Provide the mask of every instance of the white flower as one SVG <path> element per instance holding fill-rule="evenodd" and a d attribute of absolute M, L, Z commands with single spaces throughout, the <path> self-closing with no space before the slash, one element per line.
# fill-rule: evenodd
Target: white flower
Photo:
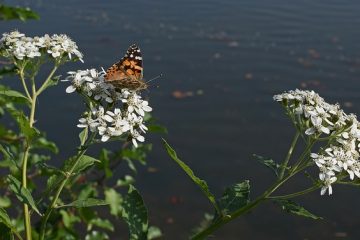
<path fill-rule="evenodd" d="M 47 51 L 52 57 L 56 58 L 65 55 L 67 55 L 70 60 L 72 59 L 72 55 L 74 55 L 79 58 L 80 61 L 83 62 L 83 56 L 81 52 L 79 51 L 77 46 L 75 42 L 71 40 L 68 36 L 64 34 L 59 34 L 61 35 L 54 34 L 51 38 L 51 39 L 48 51 Z"/>
<path fill-rule="evenodd" d="M 92 103 L 89 105 L 95 106 L 86 113 L 87 118 L 81 118 L 78 127 L 90 127 L 91 132 L 95 132 L 101 137 L 101 141 L 105 142 L 110 140 L 112 138 L 124 135 L 131 138 L 134 146 L 137 147 L 139 142 L 144 142 L 145 138 L 141 134 L 145 133 L 148 129 L 145 124 L 144 119 L 145 113 L 153 110 L 149 105 L 148 101 L 142 99 L 138 92 L 126 89 L 119 91 L 111 84 L 104 80 L 105 71 L 96 71 L 94 68 L 89 70 L 81 70 L 69 72 L 68 78 L 62 81 L 70 81 L 71 85 L 66 88 L 66 92 L 71 93 L 76 91 L 84 96 L 87 96 L 86 100 Z"/>
<path fill-rule="evenodd" d="M 135 147 L 138 147 L 137 141 L 142 142 L 146 141 L 145 140 L 145 138 L 139 134 L 135 129 L 132 133 L 132 141 Z"/>
<path fill-rule="evenodd" d="M 71 40 L 68 36 L 64 35 L 54 35 L 50 38 L 47 34 L 41 37 L 37 36 L 33 37 L 27 37 L 23 34 L 16 31 L 8 33 L 4 33 L 0 41 L 0 48 L 5 49 L 5 57 L 13 57 L 19 60 L 23 60 L 25 58 L 30 58 L 30 59 L 41 56 L 41 52 L 45 52 L 49 53 L 51 57 L 56 58 L 66 55 L 70 61 L 73 55 L 72 54 L 77 56 L 81 62 L 83 56 L 79 51 L 76 43 Z"/>
<path fill-rule="evenodd" d="M 331 195 L 332 195 L 333 191 L 331 184 L 335 183 L 337 179 L 336 177 L 330 177 L 326 179 L 324 179 L 324 184 L 321 189 L 321 193 L 319 194 L 324 195 L 328 190 L 328 194 Z"/>
<path fill-rule="evenodd" d="M 140 115 L 143 116 L 145 115 L 145 112 L 149 112 L 153 109 L 149 106 L 147 101 L 141 99 L 141 96 L 140 96 L 134 91 L 125 90 L 122 92 L 123 94 L 124 99 L 122 99 L 122 102 L 127 104 L 128 106 L 127 112 L 131 113 L 135 111 L 135 112 Z"/>
<path fill-rule="evenodd" d="M 332 194 L 332 184 L 336 182 L 338 174 L 342 174 L 347 173 L 351 181 L 356 177 L 360 178 L 360 124 L 354 114 L 345 114 L 338 104 L 330 104 L 313 91 L 296 90 L 273 96 L 275 101 L 281 101 L 295 122 L 306 135 L 314 135 L 317 137 L 322 134 L 329 135 L 321 139 L 328 141 L 329 146 L 325 149 L 320 149 L 319 153 L 312 153 L 310 157 L 319 169 L 319 178 L 323 185 L 321 192 L 322 195 L 328 191 L 329 195 Z"/>

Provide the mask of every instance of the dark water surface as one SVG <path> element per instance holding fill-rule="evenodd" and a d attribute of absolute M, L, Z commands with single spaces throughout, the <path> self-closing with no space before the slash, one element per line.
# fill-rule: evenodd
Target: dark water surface
<path fill-rule="evenodd" d="M 16 2 L 30 6 L 41 15 L 41 20 L 24 23 L 8 22 L 0 24 L 1 32 L 17 29 L 29 35 L 42 35 L 46 33 L 66 33 L 76 41 L 84 55 L 85 64 L 71 64 L 60 70 L 64 76 L 67 70 L 106 67 L 122 57 L 128 45 L 134 42 L 139 44 L 144 54 L 145 76 L 148 80 L 162 72 L 164 77 L 156 82 L 159 88 L 150 89 L 150 103 L 154 109 L 153 113 L 169 130 L 168 140 L 176 149 L 183 160 L 190 164 L 198 175 L 207 180 L 214 192 L 220 194 L 227 185 L 247 179 L 252 183 L 252 198 L 260 193 L 274 180 L 270 172 L 251 159 L 251 154 L 256 153 L 282 160 L 285 154 L 294 131 L 277 103 L 272 101 L 272 95 L 283 91 L 297 88 L 314 89 L 331 102 L 340 102 L 347 112 L 360 113 L 360 29 L 360 0 L 262 0 L 184 1 L 164 0 L 102 1 L 98 0 L 68 1 L 39 1 Z M 322 221 L 314 221 L 287 215 L 269 202 L 250 214 L 235 221 L 217 232 L 214 239 L 360 239 L 360 190 L 336 185 L 332 197 L 321 196 L 318 191 L 297 200 L 308 209 L 326 219 Z M 202 219 L 203 213 L 212 210 L 201 192 L 165 154 L 158 135 L 148 136 L 148 141 L 154 143 L 154 150 L 148 160 L 151 167 L 158 169 L 155 174 L 142 167 L 137 178 L 137 186 L 143 194 L 150 213 L 151 222 L 161 227 L 165 239 L 186 239 L 193 226 Z M 48 91 L 40 100 L 37 127 L 48 131 L 48 138 L 58 142 L 65 156 L 75 147 L 79 130 L 75 125 L 83 109 L 80 99 L 77 95 L 66 95 L 64 85 Z M 193 92 L 194 96 L 177 100 L 172 95 L 173 91 Z M 301 180 L 291 183 L 292 191 L 301 190 L 307 182 Z M 121 231 L 115 236 L 126 236 L 126 232 Z"/>

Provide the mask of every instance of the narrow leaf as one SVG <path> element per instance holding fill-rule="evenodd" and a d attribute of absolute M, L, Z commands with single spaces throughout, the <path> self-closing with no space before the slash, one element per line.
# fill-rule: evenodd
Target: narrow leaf
<path fill-rule="evenodd" d="M 281 166 L 281 165 L 276 163 L 273 159 L 261 156 L 254 154 L 253 153 L 253 157 L 261 163 L 263 164 L 274 172 L 277 177 L 279 173 L 278 171 Z"/>
<path fill-rule="evenodd" d="M 322 217 L 319 217 L 311 213 L 307 210 L 301 206 L 294 202 L 290 200 L 289 200 L 278 199 L 274 200 L 283 210 L 289 213 L 290 213 L 301 216 L 314 219 L 317 220 L 322 219 Z"/>
<path fill-rule="evenodd" d="M 131 185 L 130 185 L 128 193 L 124 200 L 122 216 L 125 221 L 128 225 L 129 229 L 129 239 L 138 240 L 147 239 L 148 225 L 148 214 L 142 198 L 138 191 Z"/>
<path fill-rule="evenodd" d="M 14 237 L 11 229 L 5 224 L 1 222 L 0 223 L 0 233 L 1 233 L 0 237 L 1 237 L 0 239 L 3 240 L 14 240 Z"/>
<path fill-rule="evenodd" d="M 7 179 L 8 179 L 10 189 L 11 189 L 19 200 L 20 201 L 23 203 L 25 203 L 31 206 L 33 210 L 41 216 L 43 215 L 39 212 L 39 211 L 30 192 L 26 189 L 22 187 L 20 182 L 14 177 L 10 175 L 9 175 Z"/>
<path fill-rule="evenodd" d="M 2 208 L 0 208 L 0 234 L 1 232 L 0 239 L 3 240 L 8 240 L 14 239 L 13 234 L 11 233 L 15 233 L 19 239 L 23 240 L 22 239 L 20 235 L 17 231 L 16 227 L 12 224 L 11 220 L 6 211 Z"/>
<path fill-rule="evenodd" d="M 15 167 L 19 170 L 20 170 L 20 166 L 18 164 L 15 160 L 14 156 L 13 155 L 8 147 L 4 147 L 4 146 L 0 144 L 0 153 L 4 154 L 3 155 L 3 164 L 5 161 L 9 161 L 9 164 L 11 164 L 7 166 L 9 166 L 13 165 Z"/>
<path fill-rule="evenodd" d="M 186 173 L 192 180 L 194 183 L 198 185 L 209 200 L 215 208 L 220 215 L 220 211 L 215 199 L 215 196 L 211 193 L 207 184 L 204 180 L 201 179 L 196 176 L 195 175 L 191 168 L 178 158 L 176 153 L 174 149 L 165 141 L 167 140 L 162 139 L 168 154 Z"/>
<path fill-rule="evenodd" d="M 12 99 L 16 99 L 24 102 L 29 103 L 29 102 L 28 98 L 21 93 L 17 91 L 8 89 L 1 89 L 0 91 L 0 95 L 12 98 Z"/>
<path fill-rule="evenodd" d="M 4 223 L 7 227 L 12 228 L 13 228 L 13 226 L 9 217 L 5 210 L 2 208 L 0 208 L 0 222 Z"/>
<path fill-rule="evenodd" d="M 109 203 L 104 200 L 100 199 L 90 198 L 86 199 L 79 199 L 71 203 L 58 206 L 57 207 L 57 208 L 68 207 L 82 208 L 87 207 L 101 206 L 105 205 L 109 205 Z"/>

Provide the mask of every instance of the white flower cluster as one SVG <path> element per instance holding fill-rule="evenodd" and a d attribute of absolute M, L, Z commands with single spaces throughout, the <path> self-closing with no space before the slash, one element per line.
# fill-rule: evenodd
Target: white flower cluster
<path fill-rule="evenodd" d="M 81 70 L 74 72 L 68 72 L 69 75 L 65 81 L 71 81 L 71 85 L 66 90 L 67 93 L 71 93 L 77 91 L 91 99 L 96 106 L 92 107 L 89 111 L 85 113 L 84 117 L 79 119 L 78 127 L 83 128 L 89 127 L 90 131 L 98 133 L 101 137 L 101 141 L 105 142 L 113 137 L 117 137 L 127 133 L 130 136 L 135 147 L 138 146 L 137 141 L 144 142 L 145 138 L 141 135 L 148 130 L 144 123 L 144 117 L 146 112 L 152 111 L 152 108 L 149 106 L 147 101 L 143 100 L 137 92 L 126 89 L 119 91 L 115 90 L 114 86 L 104 81 L 104 72 L 99 72 L 94 69 L 88 70 Z M 120 106 L 115 105 L 120 102 Z"/>
<path fill-rule="evenodd" d="M 61 34 L 59 35 L 55 34 L 51 36 L 47 34 L 41 37 L 26 37 L 25 34 L 21 33 L 17 31 L 11 31 L 13 32 L 3 34 L 0 40 L 0 49 L 4 51 L 6 57 L 13 57 L 19 60 L 23 60 L 25 58 L 32 58 L 39 57 L 43 54 L 47 54 L 54 58 L 62 57 L 66 56 L 70 59 L 72 59 L 72 55 L 74 55 L 82 61 L 83 54 L 79 51 L 75 42 L 70 39 L 67 35 Z"/>
<path fill-rule="evenodd" d="M 360 124 L 355 115 L 343 113 L 338 104 L 330 104 L 313 91 L 298 90 L 287 92 L 274 96 L 274 100 L 280 102 L 296 117 L 298 125 L 303 129 L 305 134 L 317 138 L 325 136 L 329 140 L 326 149 L 321 149 L 319 153 L 312 153 L 311 157 L 320 170 L 319 177 L 323 184 L 321 191 L 321 195 L 325 194 L 328 190 L 328 195 L 332 195 L 332 184 L 336 182 L 341 174 L 341 177 L 347 174 L 352 181 L 356 177 L 360 178 Z"/>

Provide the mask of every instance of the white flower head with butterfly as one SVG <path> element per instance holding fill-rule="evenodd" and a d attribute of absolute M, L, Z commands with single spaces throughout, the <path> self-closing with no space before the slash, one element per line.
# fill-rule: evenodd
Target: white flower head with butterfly
<path fill-rule="evenodd" d="M 143 100 L 139 92 L 148 87 L 147 83 L 143 81 L 142 55 L 139 47 L 133 44 L 128 49 L 124 57 L 118 62 L 113 65 L 107 70 L 98 71 L 94 69 L 69 72 L 69 76 L 64 80 L 72 83 L 65 91 L 71 93 L 76 91 L 84 96 L 84 95 L 91 99 L 92 109 L 85 112 L 83 117 L 79 119 L 78 127 L 82 128 L 89 127 L 90 131 L 95 132 L 101 136 L 101 141 L 105 142 L 112 138 L 125 134 L 129 135 L 135 147 L 137 147 L 137 141 L 142 142 L 146 139 L 141 134 L 145 134 L 148 129 L 145 125 L 144 118 L 146 112 L 151 112 L 152 108 L 149 105 L 148 101 Z"/>

